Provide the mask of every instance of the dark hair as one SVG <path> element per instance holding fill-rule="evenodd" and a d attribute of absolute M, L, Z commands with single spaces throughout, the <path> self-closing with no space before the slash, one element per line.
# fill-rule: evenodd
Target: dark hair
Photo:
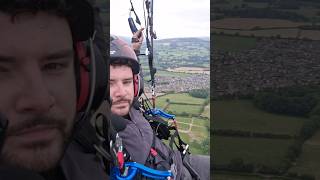
<path fill-rule="evenodd" d="M 14 21 L 16 16 L 20 14 L 27 13 L 37 14 L 39 11 L 43 11 L 52 14 L 63 17 L 67 17 L 67 9 L 66 4 L 64 1 L 56 0 L 3 0 L 5 1 L 0 1 L 0 11 L 11 16 L 12 20 L 13 21 Z"/>
<path fill-rule="evenodd" d="M 13 23 L 16 17 L 16 16 L 25 13 L 29 13 L 36 14 L 39 12 L 45 12 L 61 17 L 66 18 L 69 24 L 72 33 L 73 41 L 83 41 L 88 39 L 92 36 L 94 29 L 94 24 L 93 9 L 91 5 L 85 0 L 0 0 L 0 11 L 11 16 Z"/>
<path fill-rule="evenodd" d="M 110 65 L 113 66 L 127 66 L 131 68 L 132 69 L 133 69 L 133 65 L 132 60 L 125 59 L 119 58 L 114 58 L 110 59 Z"/>

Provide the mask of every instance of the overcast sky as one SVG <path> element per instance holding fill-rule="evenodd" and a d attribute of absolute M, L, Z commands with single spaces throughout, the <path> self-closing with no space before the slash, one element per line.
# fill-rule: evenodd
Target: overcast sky
<path fill-rule="evenodd" d="M 210 37 L 210 0 L 154 0 L 154 29 L 159 39 L 171 38 L 176 37 Z M 123 36 L 131 36 L 131 32 L 128 24 L 129 10 L 131 6 L 129 0 L 110 0 L 110 28 L 111 34 Z M 144 0 L 132 0 L 135 9 L 138 15 L 143 27 L 144 27 L 143 5 Z M 133 16 L 135 21 L 135 16 L 133 14 Z"/>

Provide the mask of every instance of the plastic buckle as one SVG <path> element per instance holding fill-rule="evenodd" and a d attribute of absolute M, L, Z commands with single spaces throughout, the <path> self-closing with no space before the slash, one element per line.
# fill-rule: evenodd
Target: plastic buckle
<path fill-rule="evenodd" d="M 185 144 L 187 145 L 182 145 L 183 149 L 184 149 L 182 153 L 184 156 L 189 148 L 189 144 Z"/>

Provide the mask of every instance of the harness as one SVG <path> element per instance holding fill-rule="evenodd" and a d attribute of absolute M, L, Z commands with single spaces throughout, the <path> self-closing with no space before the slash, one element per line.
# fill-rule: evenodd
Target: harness
<path fill-rule="evenodd" d="M 110 118 L 105 118 L 109 116 L 103 111 L 96 116 L 96 119 L 102 121 L 102 131 L 97 129 L 99 137 L 101 143 L 94 145 L 94 148 L 98 154 L 102 157 L 106 169 L 110 175 L 111 179 L 120 180 L 127 180 L 141 178 L 164 179 L 175 179 L 177 172 L 177 168 L 173 161 L 174 151 L 173 143 L 179 151 L 183 159 L 183 163 L 195 179 L 199 179 L 199 175 L 195 172 L 188 162 L 189 150 L 189 145 L 182 141 L 179 134 L 174 114 L 173 116 L 159 109 L 155 109 L 155 77 L 156 69 L 153 65 L 153 39 L 156 39 L 156 35 L 153 31 L 153 0 L 144 0 L 147 11 L 147 17 L 145 17 L 146 43 L 147 46 L 146 53 L 148 60 L 151 78 L 152 102 L 152 109 L 151 107 L 149 99 L 147 99 L 148 103 L 142 103 L 140 110 L 142 110 L 144 116 L 150 124 L 153 130 L 153 138 L 148 158 L 147 158 L 145 166 L 136 162 L 132 162 L 129 154 L 123 145 L 121 138 L 111 124 Z M 156 146 L 156 138 L 165 139 L 170 140 L 169 146 L 170 146 L 169 156 L 166 157 Z M 130 16 L 128 19 L 129 25 L 132 32 L 136 32 L 137 29 L 131 16 L 131 12 L 133 11 L 136 17 L 136 22 L 141 25 L 140 21 L 133 7 L 131 0 L 130 1 L 131 5 Z M 171 124 L 161 118 L 166 118 L 174 122 Z M 171 136 L 172 129 L 174 132 Z M 179 139 L 177 143 L 175 139 Z"/>
<path fill-rule="evenodd" d="M 194 179 L 200 179 L 199 174 L 194 170 L 190 164 L 189 159 L 190 152 L 189 151 L 189 144 L 185 143 L 181 138 L 179 134 L 177 123 L 174 115 L 167 113 L 160 109 L 156 108 L 150 108 L 150 102 L 148 98 L 144 99 L 141 99 L 142 103 L 141 111 L 143 112 L 144 116 L 149 122 L 154 132 L 153 145 L 150 151 L 152 151 L 154 147 L 154 140 L 156 136 L 161 140 L 164 139 L 169 140 L 169 146 L 171 150 L 169 156 L 165 162 L 159 162 L 164 167 L 168 168 L 168 163 L 170 166 L 170 168 L 173 172 L 174 166 L 172 160 L 171 162 L 174 149 L 173 143 L 177 149 L 180 153 L 182 158 L 183 165 L 187 168 L 189 172 Z M 171 125 L 166 121 L 161 118 L 165 118 L 172 121 Z M 153 160 L 151 155 L 149 156 L 151 160 Z M 164 155 L 159 155 L 165 158 Z M 172 135 L 171 131 L 174 131 Z M 157 151 L 158 155 L 160 151 Z"/>

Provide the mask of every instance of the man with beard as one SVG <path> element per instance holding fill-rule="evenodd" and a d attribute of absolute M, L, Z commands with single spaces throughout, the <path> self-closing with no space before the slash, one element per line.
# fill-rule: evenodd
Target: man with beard
<path fill-rule="evenodd" d="M 0 166 L 23 168 L 38 173 L 47 179 L 83 180 L 87 179 L 98 180 L 107 178 L 100 159 L 91 151 L 87 151 L 73 138 L 80 132 L 76 131 L 86 123 L 86 128 L 90 128 L 88 121 L 91 111 L 98 107 L 104 96 L 101 90 L 107 88 L 107 80 L 95 80 L 96 84 L 94 91 L 89 90 L 92 81 L 90 72 L 101 71 L 107 73 L 105 63 L 97 50 L 88 52 L 93 46 L 90 40 L 94 33 L 94 18 L 92 6 L 85 0 L 72 1 L 32 0 L 12 0 L 0 2 L 0 91 L 0 113 L 7 119 L 8 125 L 4 137 L 0 155 Z M 95 58 L 100 70 L 91 71 L 91 60 Z M 89 99 L 95 95 L 94 100 Z M 101 86 L 97 88 L 99 81 Z M 97 101 L 96 97 L 102 99 Z"/>
<path fill-rule="evenodd" d="M 141 29 L 135 33 L 132 39 L 132 48 L 126 42 L 115 36 L 111 36 L 110 47 L 110 95 L 112 100 L 111 107 L 111 113 L 124 117 L 127 121 L 126 128 L 118 133 L 122 139 L 124 148 L 127 150 L 130 155 L 132 160 L 136 162 L 158 170 L 171 170 L 174 175 L 174 179 L 178 180 L 183 179 L 209 179 L 210 160 L 208 156 L 187 156 L 183 159 L 179 151 L 173 150 L 163 143 L 154 133 L 149 123 L 145 118 L 137 105 L 135 107 L 140 88 L 141 81 L 139 79 L 140 73 L 140 65 L 137 58 L 136 53 L 139 53 L 140 47 L 142 43 L 142 29 Z"/>

